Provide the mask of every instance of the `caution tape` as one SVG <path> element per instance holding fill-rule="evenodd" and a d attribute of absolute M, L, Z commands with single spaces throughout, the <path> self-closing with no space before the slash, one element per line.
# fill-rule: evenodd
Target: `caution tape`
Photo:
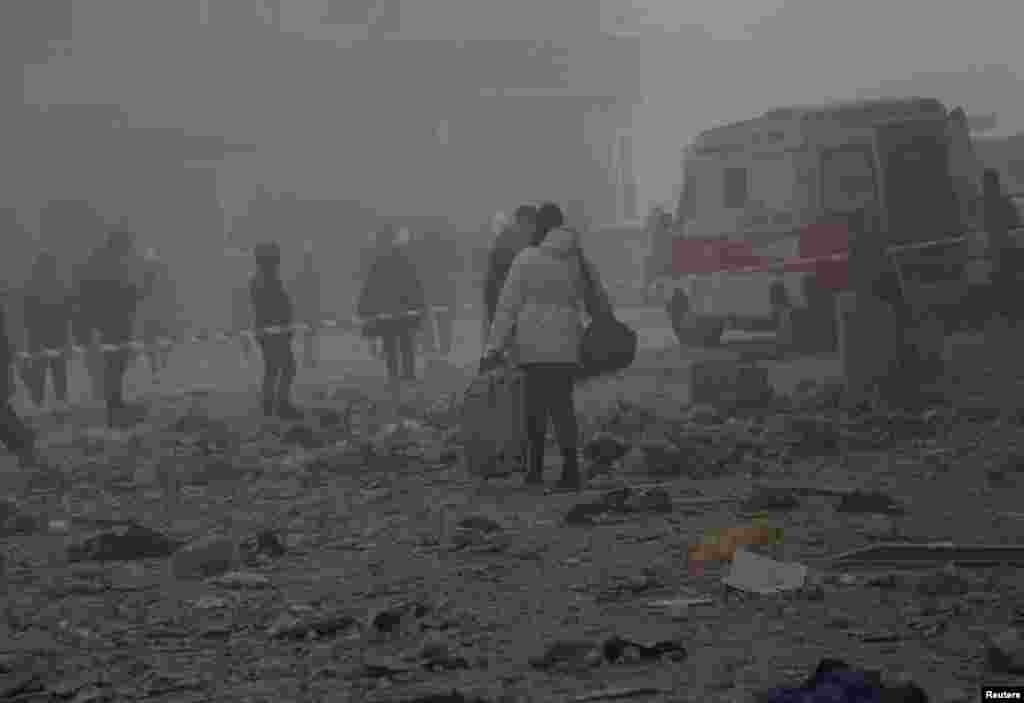
<path fill-rule="evenodd" d="M 197 334 L 178 339 L 167 337 L 160 337 L 152 341 L 132 340 L 120 344 L 72 345 L 62 349 L 44 349 L 33 353 L 17 352 L 16 356 L 20 360 L 82 356 L 90 351 L 108 353 L 123 351 L 141 352 L 154 349 L 168 349 L 183 344 L 196 344 L 212 341 L 224 343 L 243 338 L 255 339 L 262 336 L 287 334 L 295 332 L 306 333 L 323 329 L 353 330 L 370 321 L 423 317 L 423 310 L 410 310 L 401 313 L 383 314 L 364 318 L 356 316 L 348 319 L 323 319 L 316 323 L 299 322 L 288 325 L 277 325 L 234 332 L 220 331 L 207 334 Z M 845 252 L 810 257 L 788 258 L 751 266 L 726 268 L 714 273 L 687 274 L 687 276 L 704 276 L 782 272 L 805 268 L 826 263 L 839 263 L 847 261 L 849 253 Z M 948 246 L 973 240 L 984 233 L 977 233 L 957 237 L 903 245 L 887 248 L 888 252 L 896 254 Z M 426 309 L 433 313 L 457 310 L 475 310 L 477 305 L 467 304 L 460 306 L 432 306 Z M 612 285 L 628 283 L 624 281 L 614 281 Z"/>
<path fill-rule="evenodd" d="M 307 333 L 325 329 L 354 330 L 370 321 L 421 318 L 425 310 L 409 310 L 401 313 L 384 314 L 368 317 L 354 317 L 346 319 L 325 318 L 315 323 L 301 322 L 284 325 L 277 325 L 231 332 L 223 331 L 201 334 L 192 334 L 181 338 L 159 337 L 151 341 L 133 339 L 119 344 L 98 343 L 91 345 L 70 345 L 64 348 L 46 348 L 33 353 L 17 352 L 16 357 L 22 361 L 46 358 L 79 357 L 91 352 L 114 353 L 124 351 L 142 352 L 155 349 L 168 349 L 184 344 L 196 344 L 208 342 L 225 343 L 244 338 L 254 340 L 260 337 L 297 333 Z M 476 306 L 467 304 L 462 306 L 432 306 L 426 309 L 432 313 L 447 312 L 455 310 L 473 310 Z"/>

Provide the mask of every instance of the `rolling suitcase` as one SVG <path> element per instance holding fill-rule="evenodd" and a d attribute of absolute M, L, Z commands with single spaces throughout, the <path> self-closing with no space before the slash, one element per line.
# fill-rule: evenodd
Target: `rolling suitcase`
<path fill-rule="evenodd" d="M 525 418 L 523 408 L 523 373 L 516 368 L 506 367 L 480 375 L 471 382 L 464 396 L 461 411 L 461 429 L 464 465 L 468 474 L 483 479 L 508 476 L 524 470 L 526 449 Z"/>

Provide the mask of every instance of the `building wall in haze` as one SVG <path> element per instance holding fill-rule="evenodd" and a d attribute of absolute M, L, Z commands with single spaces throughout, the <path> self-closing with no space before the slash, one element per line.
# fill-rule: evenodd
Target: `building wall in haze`
<path fill-rule="evenodd" d="M 462 229 L 474 227 L 499 209 L 508 210 L 525 197 L 584 200 L 595 221 L 616 219 L 621 216 L 622 191 L 635 191 L 632 164 L 615 155 L 631 151 L 621 147 L 631 119 L 631 72 L 635 67 L 628 44 L 610 41 L 603 33 L 601 3 L 556 3 L 533 0 L 506 4 L 453 0 L 366 2 L 315 1 L 281 11 L 282 27 L 327 40 L 333 27 L 340 41 L 361 27 L 368 40 L 349 45 L 339 56 L 338 88 L 348 97 L 343 108 L 346 123 L 358 139 L 344 147 L 347 155 L 360 166 L 358 177 L 345 177 L 345 191 L 378 202 L 388 193 L 382 211 L 395 209 L 397 214 L 449 214 Z M 367 76 L 353 77 L 341 64 L 371 67 Z M 388 125 L 381 124 L 380 114 L 387 114 Z"/>
<path fill-rule="evenodd" d="M 377 14 L 374 32 L 359 30 L 360 14 L 352 4 L 330 6 L 323 0 L 272 5 L 257 0 L 222 0 L 143 3 L 114 0 L 76 6 L 76 59 L 50 70 L 49 99 L 52 103 L 81 101 L 121 103 L 133 122 L 257 143 L 260 150 L 241 162 L 225 161 L 218 179 L 235 198 L 264 184 L 277 192 L 294 191 L 304 198 L 356 201 L 383 215 L 446 215 L 462 230 L 477 230 L 497 209 L 510 210 L 522 198 L 547 197 L 562 201 L 583 200 L 597 222 L 618 219 L 625 169 L 614 153 L 632 119 L 635 44 L 611 41 L 601 33 L 600 3 L 483 3 L 448 0 L 400 3 L 398 20 Z"/>

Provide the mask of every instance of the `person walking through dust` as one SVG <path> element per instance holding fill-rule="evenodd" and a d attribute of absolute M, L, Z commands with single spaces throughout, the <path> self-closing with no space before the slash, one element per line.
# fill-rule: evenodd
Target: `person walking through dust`
<path fill-rule="evenodd" d="M 68 396 L 68 373 L 69 357 L 67 352 L 71 341 L 70 331 L 73 308 L 73 303 L 68 290 L 61 278 L 57 258 L 53 253 L 45 251 L 38 255 L 33 265 L 31 275 L 25 287 L 23 298 L 23 316 L 26 338 L 26 350 L 35 357 L 27 362 L 25 376 L 32 403 L 39 409 L 45 409 L 46 391 L 48 376 L 52 379 L 57 412 L 66 412 Z M 59 355 L 39 356 L 44 350 L 59 351 Z"/>
<path fill-rule="evenodd" d="M 552 420 L 563 460 L 559 488 L 578 490 L 582 484 L 578 453 L 579 430 L 574 406 L 573 393 L 579 367 L 584 315 L 587 307 L 587 277 L 591 283 L 593 295 L 603 299 L 602 304 L 611 305 L 596 270 L 583 257 L 579 233 L 566 227 L 561 209 L 553 203 L 546 203 L 538 209 L 536 231 L 528 246 L 513 261 L 499 299 L 481 367 L 485 369 L 501 361 L 513 360 L 525 373 L 524 390 L 528 451 L 527 484 L 541 484 L 548 422 Z"/>
<path fill-rule="evenodd" d="M 357 307 L 358 314 L 364 321 L 363 336 L 369 338 L 379 338 L 382 344 L 390 380 L 414 380 L 416 376 L 416 359 L 415 336 L 426 315 L 426 297 L 415 265 L 411 260 L 407 248 L 409 241 L 407 230 L 400 235 L 390 229 L 381 234 L 379 252 L 366 277 Z"/>
<path fill-rule="evenodd" d="M 302 418 L 302 413 L 291 404 L 292 386 L 296 371 L 296 361 L 292 346 L 293 334 L 290 329 L 277 332 L 265 331 L 257 332 L 264 363 L 264 373 L 262 387 L 262 410 L 265 417 L 275 417 L 288 420 Z M 251 278 L 249 286 L 251 305 L 255 329 L 262 330 L 273 327 L 287 327 L 293 323 L 293 304 L 280 277 L 281 251 L 277 242 L 268 242 L 257 245 L 253 252 L 259 270 Z"/>
<path fill-rule="evenodd" d="M 316 265 L 312 243 L 306 242 L 303 254 L 303 265 L 293 281 L 293 291 L 298 321 L 309 325 L 310 329 L 303 332 L 303 367 L 310 369 L 317 368 L 318 361 L 319 325 L 322 317 L 321 300 L 321 277 Z"/>

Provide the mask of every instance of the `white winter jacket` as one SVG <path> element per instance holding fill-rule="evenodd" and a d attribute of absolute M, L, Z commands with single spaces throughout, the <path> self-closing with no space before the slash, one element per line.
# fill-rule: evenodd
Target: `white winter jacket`
<path fill-rule="evenodd" d="M 566 229 L 558 229 L 550 232 L 539 246 L 528 247 L 518 254 L 511 267 L 501 293 L 487 343 L 487 351 L 501 350 L 518 364 L 550 363 L 578 363 L 585 312 L 585 287 L 581 265 L 586 265 L 600 301 L 607 305 L 608 296 L 595 268 L 582 258 L 579 233 Z"/>

